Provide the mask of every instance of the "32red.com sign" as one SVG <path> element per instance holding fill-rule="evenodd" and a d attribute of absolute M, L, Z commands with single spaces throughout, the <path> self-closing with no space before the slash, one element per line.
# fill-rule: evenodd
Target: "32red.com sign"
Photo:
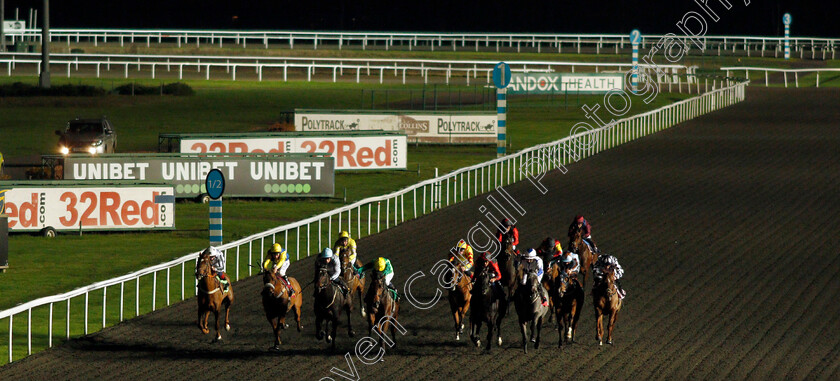
<path fill-rule="evenodd" d="M 174 229 L 174 204 L 155 203 L 155 197 L 161 195 L 174 195 L 173 187 L 163 186 L 141 186 L 129 187 L 85 186 L 86 187 L 13 188 L 5 192 L 5 212 L 9 217 L 9 231 L 38 231 L 48 227 L 58 230 L 103 230 L 131 230 Z"/>

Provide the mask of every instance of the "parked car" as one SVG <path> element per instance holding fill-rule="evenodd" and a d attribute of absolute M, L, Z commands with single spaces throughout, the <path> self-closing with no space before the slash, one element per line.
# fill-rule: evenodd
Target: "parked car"
<path fill-rule="evenodd" d="M 66 155 L 72 153 L 87 153 L 91 154 L 104 153 L 114 153 L 117 145 L 117 136 L 111 124 L 105 117 L 97 119 L 77 119 L 69 121 L 64 131 L 58 130 L 55 131 L 56 135 L 60 136 L 59 143 L 59 149 L 62 154 Z"/>

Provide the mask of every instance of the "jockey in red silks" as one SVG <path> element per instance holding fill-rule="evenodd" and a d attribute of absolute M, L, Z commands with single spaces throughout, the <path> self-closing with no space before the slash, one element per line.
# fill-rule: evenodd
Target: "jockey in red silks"
<path fill-rule="evenodd" d="M 597 246 L 592 239 L 591 234 L 592 227 L 588 221 L 581 215 L 577 215 L 573 221 L 569 228 L 568 234 L 570 241 L 574 239 L 574 236 L 577 231 L 581 231 L 581 236 L 584 242 L 589 245 L 593 252 L 598 252 Z"/>
<path fill-rule="evenodd" d="M 509 219 L 506 218 L 501 221 L 502 228 L 497 230 L 497 238 L 499 242 L 504 243 L 506 237 L 511 237 L 512 239 L 513 250 L 515 251 L 516 247 L 519 243 L 519 232 L 517 228 L 513 225 Z"/>

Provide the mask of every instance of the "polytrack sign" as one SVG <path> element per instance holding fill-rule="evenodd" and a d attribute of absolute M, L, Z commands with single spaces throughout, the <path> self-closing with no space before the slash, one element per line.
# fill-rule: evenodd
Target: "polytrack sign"
<path fill-rule="evenodd" d="M 175 135 L 175 138 L 180 139 L 180 152 L 185 153 L 327 153 L 334 158 L 336 170 L 395 170 L 406 169 L 407 161 L 407 141 L 405 135 L 395 132 L 374 131 L 361 133 L 284 133 L 199 134 L 187 134 Z"/>
<path fill-rule="evenodd" d="M 156 197 L 173 194 L 173 187 L 169 185 L 128 182 L 31 181 L 25 182 L 0 182 L 0 190 L 5 190 L 5 212 L 9 217 L 9 230 L 13 232 L 25 232 L 40 231 L 51 228 L 57 231 L 143 230 L 163 230 L 175 228 L 175 209 L 172 204 L 156 202 Z"/>
<path fill-rule="evenodd" d="M 320 154 L 113 154 L 109 155 L 69 155 L 64 160 L 64 178 L 74 180 L 129 180 L 159 182 L 174 185 L 176 197 L 195 197 L 207 193 L 205 179 L 212 169 L 219 169 L 225 177 L 225 196 L 236 197 L 332 197 L 334 193 L 334 158 Z"/>
<path fill-rule="evenodd" d="M 462 112 L 454 111 L 439 112 L 421 111 L 320 110 L 304 109 L 295 109 L 295 131 L 321 134 L 339 131 L 343 134 L 350 132 L 368 133 L 373 130 L 397 131 L 406 135 L 409 142 L 441 144 L 490 144 L 496 142 L 496 112 L 466 111 Z"/>

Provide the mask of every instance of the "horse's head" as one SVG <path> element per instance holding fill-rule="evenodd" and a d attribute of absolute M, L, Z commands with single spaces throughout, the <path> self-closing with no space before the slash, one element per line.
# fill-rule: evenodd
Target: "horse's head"
<path fill-rule="evenodd" d="M 598 269 L 598 271 L 594 272 L 594 280 L 595 282 L 594 287 L 603 287 L 608 290 L 612 289 L 615 281 L 615 277 L 614 270 L 611 265 L 607 265 L 602 268 Z"/>
<path fill-rule="evenodd" d="M 376 314 L 384 298 L 384 294 L 387 288 L 385 282 L 385 277 L 381 275 L 374 275 L 370 286 L 369 291 L 370 313 Z"/>
<path fill-rule="evenodd" d="M 214 276 L 215 272 L 212 267 L 210 261 L 210 256 L 204 253 L 200 254 L 197 262 L 195 275 L 197 280 L 200 280 L 207 277 Z"/>
<path fill-rule="evenodd" d="M 555 282 L 559 295 L 563 296 L 570 286 L 571 277 L 565 272 L 561 271 L 558 276 Z"/>
<path fill-rule="evenodd" d="M 326 267 L 320 267 L 316 283 L 316 288 L 318 291 L 322 291 L 327 288 L 331 285 L 330 277 L 328 271 Z"/>
<path fill-rule="evenodd" d="M 339 251 L 339 259 L 341 263 L 342 272 L 341 273 L 342 277 L 345 281 L 349 281 L 355 272 L 350 259 L 350 249 L 344 248 Z"/>
<path fill-rule="evenodd" d="M 275 298 L 280 298 L 287 294 L 288 290 L 286 286 L 280 282 L 281 278 L 277 276 L 271 271 L 263 271 L 264 292 L 268 292 L 272 296 Z"/>

